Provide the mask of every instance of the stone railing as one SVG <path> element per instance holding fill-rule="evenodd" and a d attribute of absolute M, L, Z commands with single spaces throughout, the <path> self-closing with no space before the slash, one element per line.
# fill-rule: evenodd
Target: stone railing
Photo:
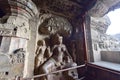
<path fill-rule="evenodd" d="M 120 51 L 101 51 L 101 59 L 102 61 L 106 61 L 120 64 Z"/>

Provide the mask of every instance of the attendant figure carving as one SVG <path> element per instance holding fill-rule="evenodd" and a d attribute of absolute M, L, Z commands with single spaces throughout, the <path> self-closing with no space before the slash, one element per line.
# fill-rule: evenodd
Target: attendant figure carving
<path fill-rule="evenodd" d="M 46 49 L 46 45 L 44 40 L 39 40 L 37 44 L 38 46 L 36 50 L 35 63 L 35 68 L 36 68 L 42 64 L 45 60 L 44 59 L 44 54 Z"/>

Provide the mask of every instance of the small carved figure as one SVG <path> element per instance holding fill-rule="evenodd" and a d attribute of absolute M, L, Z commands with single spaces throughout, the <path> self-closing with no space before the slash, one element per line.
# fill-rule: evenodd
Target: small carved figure
<path fill-rule="evenodd" d="M 44 40 L 39 40 L 37 44 L 38 46 L 36 51 L 35 62 L 35 68 L 39 67 L 45 60 L 44 59 L 44 55 L 46 48 L 47 48 Z"/>

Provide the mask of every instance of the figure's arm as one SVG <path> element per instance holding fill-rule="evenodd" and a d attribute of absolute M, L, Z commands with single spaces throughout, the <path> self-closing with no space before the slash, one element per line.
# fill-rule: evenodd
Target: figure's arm
<path fill-rule="evenodd" d="M 42 51 L 42 47 L 40 46 L 36 49 L 35 56 L 38 56 L 41 52 Z"/>
<path fill-rule="evenodd" d="M 64 50 L 65 56 L 69 56 L 71 60 L 72 58 L 67 49 L 65 45 L 64 47 L 65 49 Z"/>

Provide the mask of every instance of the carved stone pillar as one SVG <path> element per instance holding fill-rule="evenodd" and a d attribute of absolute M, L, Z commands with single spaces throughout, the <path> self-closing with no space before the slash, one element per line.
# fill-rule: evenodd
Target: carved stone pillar
<path fill-rule="evenodd" d="M 9 59 L 10 63 L 8 66 L 3 66 L 5 67 L 0 69 L 5 70 L 5 68 L 10 68 L 6 71 L 8 74 L 4 76 L 5 78 L 14 79 L 16 75 L 17 76 L 22 76 L 26 77 L 25 75 L 28 75 L 28 73 L 26 74 L 25 70 L 26 71 L 28 71 L 31 77 L 33 72 L 29 72 L 30 69 L 26 70 L 24 69 L 28 69 L 25 67 L 28 67 L 29 61 L 30 58 L 27 55 L 33 54 L 28 52 L 31 52 L 29 51 L 30 49 L 26 46 L 30 46 L 27 44 L 31 44 L 29 42 L 30 39 L 31 41 L 31 34 L 32 30 L 31 30 L 33 26 L 30 26 L 30 21 L 33 17 L 37 15 L 38 12 L 36 7 L 32 2 L 31 0 L 9 0 L 8 3 L 4 3 L 2 6 L 5 10 L 5 15 L 0 18 L 0 56 L 5 54 L 10 60 Z M 18 63 L 21 62 L 23 61 L 21 60 L 17 58 L 19 58 L 21 57 L 22 55 L 24 58 L 23 60 L 24 60 L 23 63 Z M 23 52 L 22 54 L 18 51 L 22 51 L 21 50 L 25 51 L 23 55 Z M 35 67 L 33 66 L 29 67 L 32 69 Z M 16 62 L 16 58 L 18 60 L 17 64 Z M 21 67 L 15 65 L 20 65 Z M 34 49 L 32 49 L 33 51 L 34 54 Z M 1 66 L 3 64 L 1 63 L 0 63 Z M 36 38 L 35 36 L 34 40 Z M 33 64 L 35 63 L 30 63 Z M 34 21 L 33 23 L 35 23 Z M 35 25 L 34 27 L 36 27 Z"/>

